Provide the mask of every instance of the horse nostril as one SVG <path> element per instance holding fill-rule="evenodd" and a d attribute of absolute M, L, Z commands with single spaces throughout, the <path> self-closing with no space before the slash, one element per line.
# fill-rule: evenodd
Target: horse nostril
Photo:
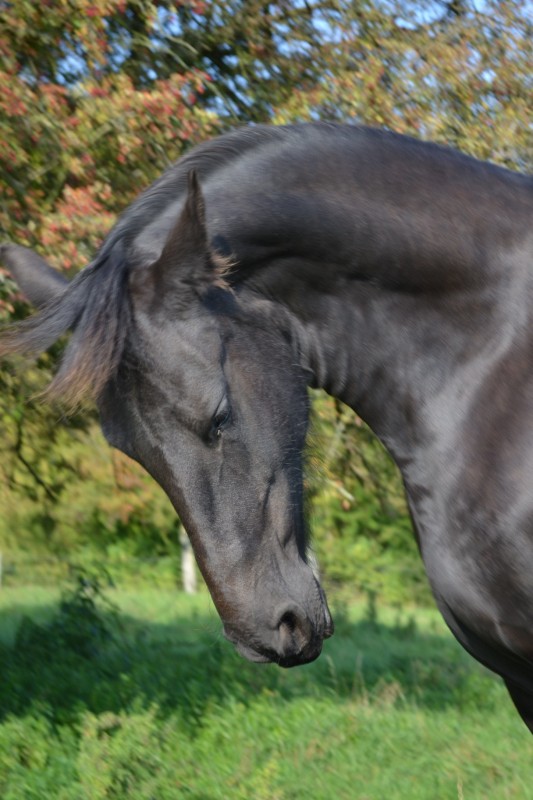
<path fill-rule="evenodd" d="M 309 620 L 303 611 L 297 607 L 291 605 L 291 607 L 286 609 L 280 614 L 277 626 L 279 641 L 281 655 L 289 655 L 297 654 L 307 646 L 312 636 L 312 626 Z"/>
<path fill-rule="evenodd" d="M 297 619 L 295 613 L 292 611 L 286 611 L 282 616 L 278 624 L 278 629 L 285 627 L 292 633 L 297 626 Z"/>

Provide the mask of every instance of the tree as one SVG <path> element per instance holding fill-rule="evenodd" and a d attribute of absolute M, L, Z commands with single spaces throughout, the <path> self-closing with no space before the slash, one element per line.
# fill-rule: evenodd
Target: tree
<path fill-rule="evenodd" d="M 338 17 L 320 51 L 324 66 L 322 80 L 309 91 L 295 91 L 288 106 L 278 107 L 275 118 L 278 122 L 313 119 L 353 120 L 373 125 L 383 125 L 394 130 L 454 146 L 477 157 L 525 171 L 530 168 L 533 154 L 530 113 L 533 84 L 531 65 L 533 58 L 533 24 L 528 3 L 517 0 L 488 0 L 482 3 L 391 0 L 385 4 L 373 2 L 353 3 L 340 0 Z"/>

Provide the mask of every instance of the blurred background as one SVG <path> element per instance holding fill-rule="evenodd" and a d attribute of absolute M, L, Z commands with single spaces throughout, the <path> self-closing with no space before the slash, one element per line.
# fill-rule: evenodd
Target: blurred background
<path fill-rule="evenodd" d="M 337 610 L 338 632 L 321 661 L 294 674 L 244 665 L 218 638 L 219 625 L 197 577 L 192 575 L 186 538 L 164 493 L 133 462 L 105 445 L 94 409 L 71 417 L 39 400 L 61 352 L 60 344 L 28 369 L 10 360 L 0 366 L 0 719 L 0 797 L 8 799 L 146 797 L 358 798 L 533 797 L 526 779 L 526 735 L 498 683 L 457 650 L 435 614 L 413 537 L 397 470 L 360 418 L 323 394 L 314 395 L 306 480 L 313 545 Z M 532 2 L 480 0 L 443 2 L 379 0 L 152 0 L 14 0 L 0 4 L 0 237 L 34 248 L 69 277 L 89 262 L 119 213 L 168 166 L 194 145 L 237 125 L 328 120 L 376 125 L 445 144 L 512 169 L 531 170 L 532 154 Z M 0 269 L 0 318 L 3 323 L 24 317 L 30 310 L 6 272 Z M 168 741 L 188 758 L 158 760 Z M 263 747 L 248 744 L 262 732 L 265 717 L 270 720 Z M 434 756 L 430 770 L 419 752 L 422 740 Z M 369 735 L 365 748 L 353 732 L 360 727 Z M 288 714 L 290 735 L 279 728 L 279 717 Z M 236 728 L 244 738 L 240 748 L 231 749 Z M 433 741 L 435 713 L 444 733 Z M 466 765 L 464 748 L 476 753 Z M 250 709 L 250 687 L 258 705 Z"/>

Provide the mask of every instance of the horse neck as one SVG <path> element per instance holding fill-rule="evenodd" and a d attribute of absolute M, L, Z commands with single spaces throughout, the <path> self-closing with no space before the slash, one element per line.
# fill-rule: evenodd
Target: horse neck
<path fill-rule="evenodd" d="M 420 197 L 390 192 L 378 215 L 375 193 L 370 197 L 361 191 L 340 197 L 331 191 L 298 198 L 293 194 L 285 209 L 278 208 L 274 230 L 265 223 L 273 215 L 256 214 L 262 222 L 241 239 L 240 264 L 241 286 L 288 310 L 303 366 L 312 372 L 314 384 L 347 403 L 365 419 L 401 462 L 432 426 L 431 415 L 444 404 L 458 402 L 467 365 L 507 346 L 524 320 L 517 319 L 526 312 L 522 298 L 527 289 L 527 215 L 500 175 L 504 190 L 491 202 L 486 192 L 469 197 L 464 179 L 449 200 L 448 210 L 442 198 L 429 203 L 425 184 Z M 463 199 L 458 212 L 456 191 Z"/>

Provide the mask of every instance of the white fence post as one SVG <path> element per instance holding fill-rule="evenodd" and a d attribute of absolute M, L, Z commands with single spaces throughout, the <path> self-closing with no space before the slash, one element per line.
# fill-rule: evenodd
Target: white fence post
<path fill-rule="evenodd" d="M 195 594 L 197 591 L 197 579 L 195 561 L 193 551 L 188 537 L 183 527 L 180 528 L 179 538 L 181 550 L 181 567 L 183 590 L 188 594 Z"/>

